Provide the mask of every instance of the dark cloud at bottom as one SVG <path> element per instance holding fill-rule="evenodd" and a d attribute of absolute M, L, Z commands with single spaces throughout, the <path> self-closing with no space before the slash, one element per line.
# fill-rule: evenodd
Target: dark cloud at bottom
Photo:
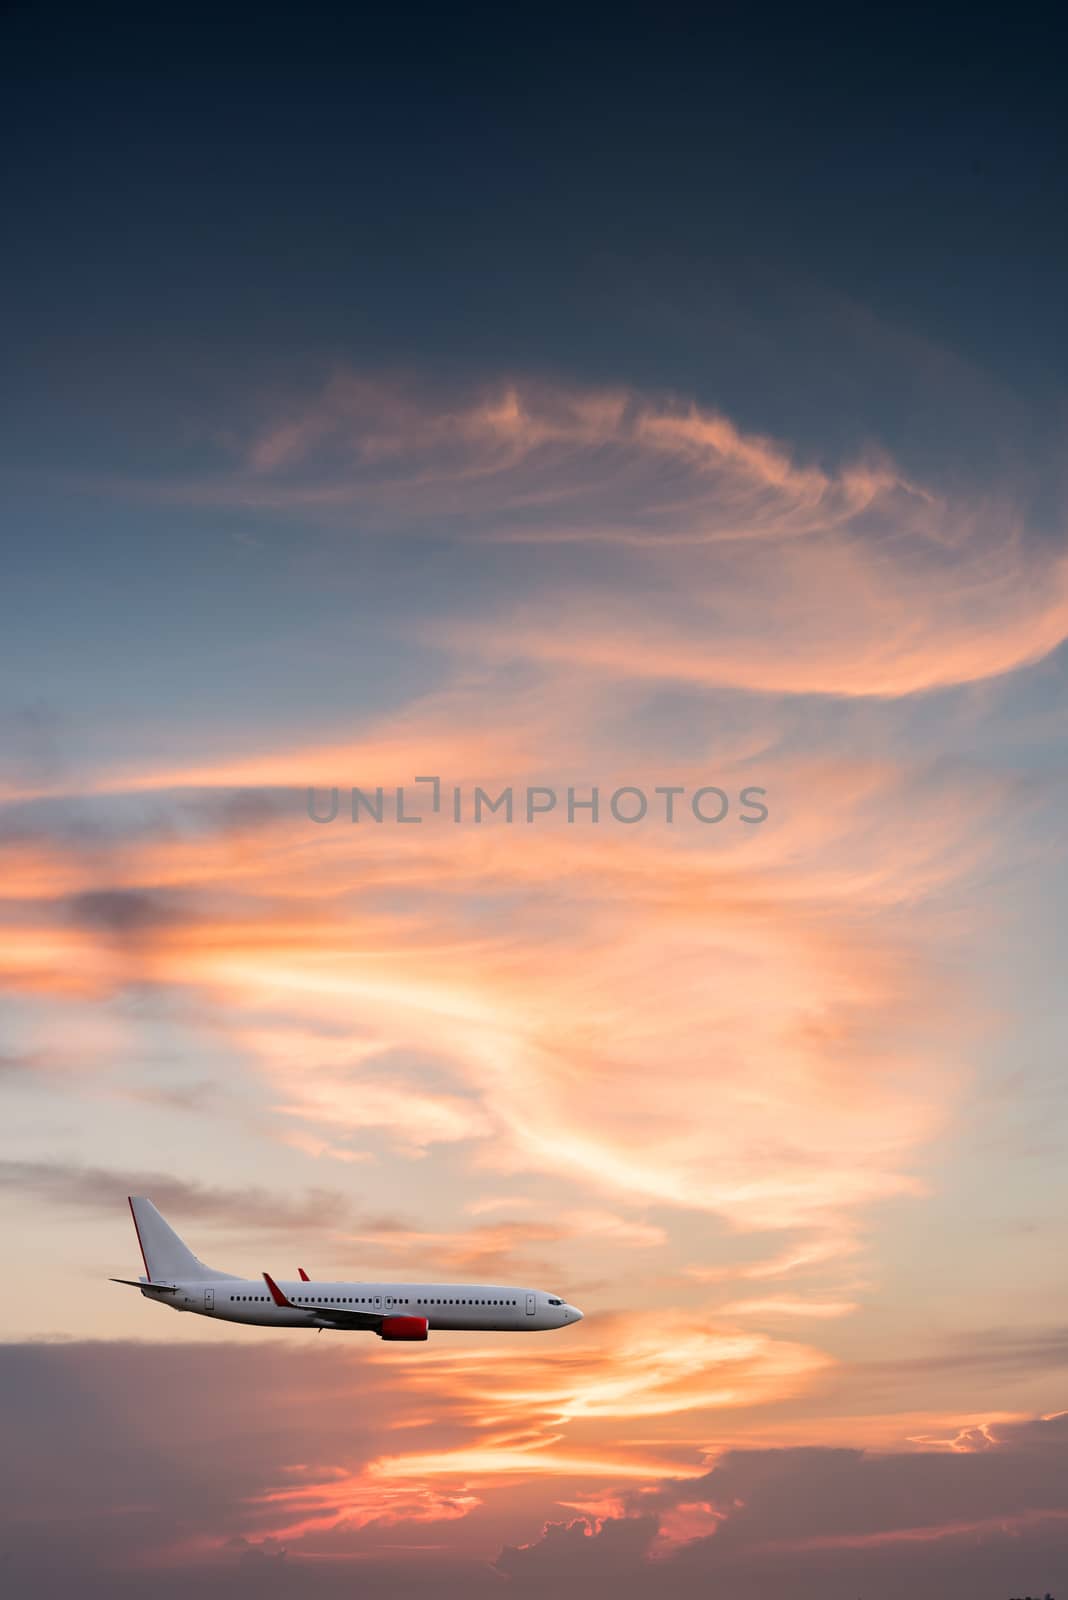
<path fill-rule="evenodd" d="M 630 1576 L 639 1569 L 672 1596 L 696 1594 L 769 1600 L 774 1596 L 876 1600 L 900 1596 L 1038 1596 L 1063 1594 L 1068 1567 L 1068 1414 L 961 1434 L 955 1450 L 874 1454 L 855 1449 L 791 1448 L 730 1451 L 708 1475 L 631 1497 L 637 1515 L 607 1519 L 595 1526 L 587 1517 L 548 1524 L 537 1541 L 500 1553 L 496 1567 L 528 1588 L 608 1584 L 628 1595 Z M 723 1514 L 716 1531 L 686 1541 L 658 1560 L 656 1537 L 675 1511 L 698 1506 Z"/>
<path fill-rule="evenodd" d="M 900 1597 L 1063 1595 L 1068 1577 L 1068 1414 L 966 1436 L 961 1452 L 884 1454 L 828 1449 L 737 1450 L 700 1479 L 648 1486 L 625 1497 L 633 1514 L 595 1523 L 562 1510 L 550 1482 L 521 1489 L 531 1525 L 524 1539 L 502 1549 L 473 1517 L 328 1527 L 281 1544 L 260 1500 L 299 1470 L 352 1475 L 384 1452 L 442 1450 L 471 1441 L 476 1424 L 445 1391 L 433 1402 L 404 1384 L 404 1370 L 369 1359 L 367 1348 L 315 1341 L 296 1347 L 257 1342 L 207 1348 L 100 1342 L 0 1346 L 0 1386 L 5 1446 L 0 1463 L 0 1582 L 9 1592 L 90 1597 L 224 1595 L 458 1595 L 583 1596 L 609 1582 L 621 1600 L 638 1600 L 653 1585 L 666 1597 L 722 1596 L 724 1600 L 849 1600 Z M 662 1535 L 694 1504 L 723 1517 L 712 1534 L 667 1546 Z"/>

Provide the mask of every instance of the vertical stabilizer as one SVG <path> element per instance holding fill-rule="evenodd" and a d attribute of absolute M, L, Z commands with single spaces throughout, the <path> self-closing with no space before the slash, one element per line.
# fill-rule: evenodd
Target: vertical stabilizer
<path fill-rule="evenodd" d="M 233 1274 L 208 1267 L 195 1256 L 170 1226 L 148 1198 L 130 1196 L 129 1203 L 149 1282 L 175 1283 L 234 1278 Z"/>

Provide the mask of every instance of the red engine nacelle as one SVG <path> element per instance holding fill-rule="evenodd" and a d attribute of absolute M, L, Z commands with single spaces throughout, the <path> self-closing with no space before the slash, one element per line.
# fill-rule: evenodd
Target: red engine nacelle
<path fill-rule="evenodd" d="M 383 1318 L 379 1332 L 383 1340 L 404 1341 L 426 1341 L 428 1337 L 428 1319 L 415 1316 L 396 1315 Z"/>

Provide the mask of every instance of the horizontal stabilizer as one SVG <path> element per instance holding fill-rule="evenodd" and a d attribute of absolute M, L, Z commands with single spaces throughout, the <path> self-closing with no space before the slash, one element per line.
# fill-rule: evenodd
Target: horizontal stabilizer
<path fill-rule="evenodd" d="M 177 1285 L 148 1281 L 143 1279 L 131 1280 L 116 1278 L 111 1278 L 110 1281 L 146 1289 L 167 1293 L 177 1293 Z"/>

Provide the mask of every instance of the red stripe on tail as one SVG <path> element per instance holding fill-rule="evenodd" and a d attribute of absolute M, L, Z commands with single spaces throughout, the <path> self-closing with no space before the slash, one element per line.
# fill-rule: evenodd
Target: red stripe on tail
<path fill-rule="evenodd" d="M 147 1261 L 142 1243 L 138 1224 L 132 1203 L 132 1197 L 128 1197 L 128 1201 L 143 1262 L 147 1279 L 150 1283 L 152 1280 L 151 1273 Z"/>

